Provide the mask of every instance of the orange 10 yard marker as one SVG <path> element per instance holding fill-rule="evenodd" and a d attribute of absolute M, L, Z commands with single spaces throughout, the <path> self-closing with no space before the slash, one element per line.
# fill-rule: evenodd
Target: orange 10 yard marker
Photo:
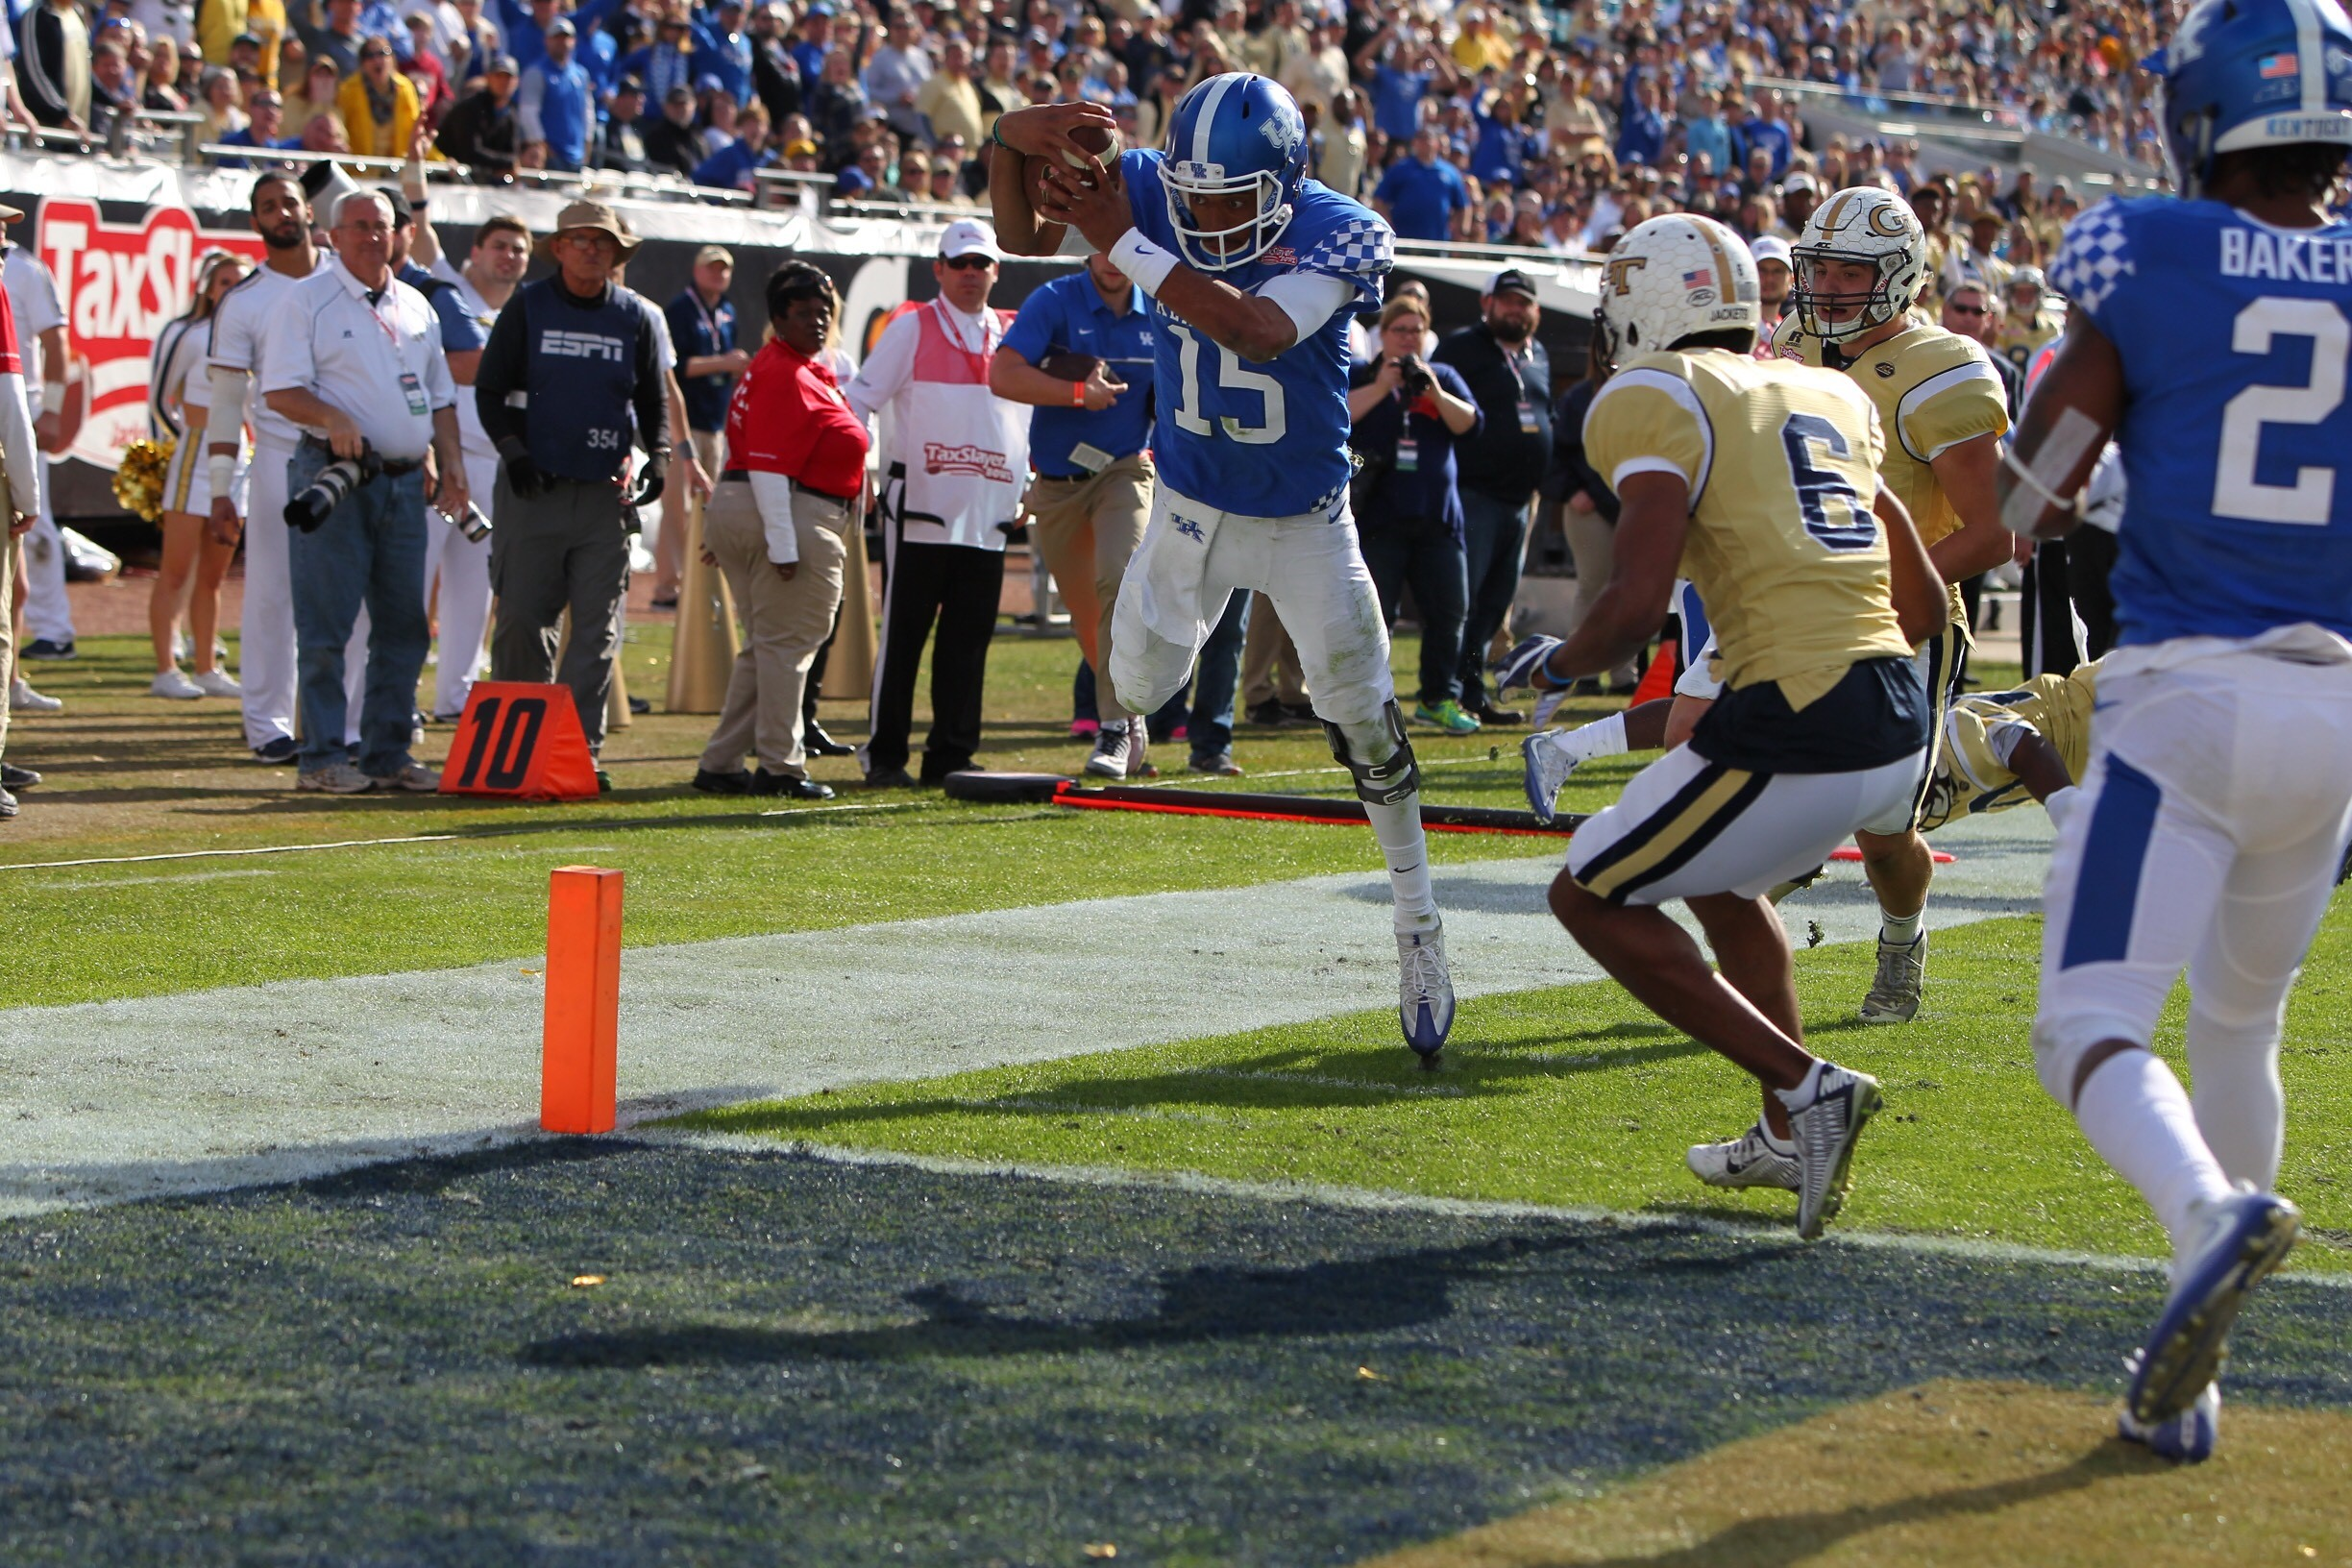
<path fill-rule="evenodd" d="M 616 1119 L 617 1036 L 624 873 L 616 870 L 566 866 L 551 873 L 543 1034 L 542 1127 L 553 1133 L 593 1134 L 613 1131 Z"/>

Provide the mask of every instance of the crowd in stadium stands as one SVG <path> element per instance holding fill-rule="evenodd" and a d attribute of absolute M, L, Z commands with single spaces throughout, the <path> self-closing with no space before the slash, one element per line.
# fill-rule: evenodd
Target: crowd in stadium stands
<path fill-rule="evenodd" d="M 747 189 L 763 166 L 831 176 L 834 193 L 874 201 L 968 205 L 985 189 L 982 163 L 995 114 L 1031 102 L 1085 97 L 1112 106 L 1131 144 L 1156 144 L 1174 100 L 1202 76 L 1239 67 L 1276 77 L 1309 111 L 1315 173 L 1338 189 L 1379 200 L 1409 237 L 1592 247 L 1644 215 L 1677 207 L 1710 211 L 1752 233 L 1784 232 L 1791 190 L 1882 179 L 1907 191 L 1915 180 L 1909 148 L 1806 143 L 1800 101 L 1764 84 L 1796 80 L 1850 93 L 1934 95 L 1976 104 L 2004 127 L 2052 132 L 2153 161 L 2152 109 L 2130 68 L 2154 46 L 2153 12 L 2117 0 L 1942 10 L 1923 0 L 1742 0 L 1727 4 L 1591 0 L 1562 6 L 1335 0 L 13 0 L 7 120 L 101 138 L 130 110 L 195 112 L 209 142 L 404 158 L 415 144 L 494 178 L 519 168 L 663 170 L 709 186 Z M 1998 243 L 2046 259 L 2046 227 L 2031 190 L 1960 189 L 1958 225 L 1988 205 L 2015 222 Z"/>

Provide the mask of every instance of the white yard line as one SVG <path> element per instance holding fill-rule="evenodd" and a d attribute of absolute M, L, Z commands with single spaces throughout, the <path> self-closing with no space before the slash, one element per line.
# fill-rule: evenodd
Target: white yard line
<path fill-rule="evenodd" d="M 625 1125 L 699 1107 L 882 1080 L 904 1080 L 1273 1026 L 1391 1005 L 1396 982 L 1385 878 L 1375 870 L 1235 889 L 1102 899 L 848 928 L 634 949 L 625 952 L 619 1062 Z M 542 964 L 533 959 L 444 970 L 282 983 L 0 1015 L 0 1213 L 306 1177 L 377 1161 L 532 1136 L 537 1116 Z M 1440 867 L 1436 879 L 1458 990 L 1466 998 L 1599 978 L 1545 911 L 1543 893 L 1558 863 L 1548 856 Z M 2048 831 L 2038 815 L 2021 811 L 1938 836 L 1961 860 L 1940 869 L 1930 923 L 1945 926 L 2036 908 Z M 1816 920 L 1825 941 L 1866 941 L 1875 930 L 1874 904 L 1850 867 L 1788 906 L 1799 942 Z"/>

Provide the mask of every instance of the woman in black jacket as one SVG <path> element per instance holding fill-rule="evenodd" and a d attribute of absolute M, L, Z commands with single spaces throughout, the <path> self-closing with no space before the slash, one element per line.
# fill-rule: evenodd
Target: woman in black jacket
<path fill-rule="evenodd" d="M 1422 359 L 1420 352 L 1430 326 L 1426 305 L 1414 298 L 1392 300 L 1381 312 L 1376 359 L 1354 367 L 1350 380 L 1351 446 L 1363 462 L 1353 488 L 1353 509 L 1362 551 L 1388 623 L 1395 625 L 1404 589 L 1410 587 L 1422 621 L 1419 697 L 1412 718 L 1454 734 L 1474 733 L 1481 722 L 1460 708 L 1459 664 L 1468 596 L 1462 512 L 1457 486 L 1456 440 L 1477 430 L 1482 415 L 1458 371 Z"/>

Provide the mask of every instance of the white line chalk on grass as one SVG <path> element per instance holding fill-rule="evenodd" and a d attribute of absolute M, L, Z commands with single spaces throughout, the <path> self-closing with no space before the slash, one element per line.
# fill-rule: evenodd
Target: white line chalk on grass
<path fill-rule="evenodd" d="M 627 1123 L 702 1107 L 882 1080 L 905 1080 L 1256 1029 L 1393 1006 L 1396 971 L 1385 878 L 1375 870 L 1234 889 L 1142 895 L 625 951 L 619 1081 Z M 543 992 L 537 958 L 455 969 L 296 982 L 0 1014 L 0 1213 L 303 1178 L 386 1159 L 460 1149 L 535 1132 Z M 1544 908 L 1557 856 L 1442 866 L 1435 877 L 1458 994 L 1466 998 L 1600 978 Z M 1938 835 L 1962 859 L 1940 870 L 1929 920 L 1938 927 L 2036 909 L 2048 829 L 2023 811 Z M 1849 867 L 1789 904 L 1799 942 L 1817 920 L 1826 941 L 1867 941 L 1876 930 L 1875 903 Z M 1377 1016 L 1372 1036 L 1404 1049 Z"/>

